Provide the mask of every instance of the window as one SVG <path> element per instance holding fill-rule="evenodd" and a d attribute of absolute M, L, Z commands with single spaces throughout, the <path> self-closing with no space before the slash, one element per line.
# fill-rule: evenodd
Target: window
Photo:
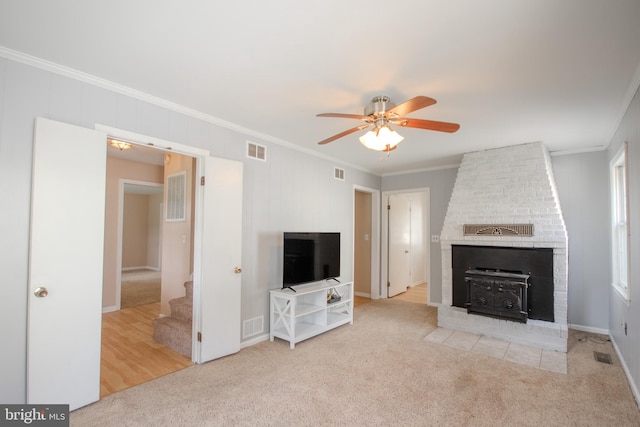
<path fill-rule="evenodd" d="M 628 212 L 627 171 L 626 160 L 627 146 L 626 141 L 612 161 L 610 167 L 611 181 L 612 232 L 612 285 L 625 300 L 630 301 L 630 292 L 628 280 Z"/>

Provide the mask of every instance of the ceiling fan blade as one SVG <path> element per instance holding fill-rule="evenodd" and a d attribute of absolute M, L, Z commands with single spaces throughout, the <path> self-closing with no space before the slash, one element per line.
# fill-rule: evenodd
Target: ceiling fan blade
<path fill-rule="evenodd" d="M 348 135 L 352 133 L 356 132 L 369 126 L 369 124 L 365 124 L 350 129 L 335 135 L 319 142 L 318 143 L 319 145 L 323 145 Z"/>
<path fill-rule="evenodd" d="M 403 118 L 391 122 L 399 126 L 415 128 L 423 129 L 432 130 L 451 133 L 455 132 L 460 128 L 459 124 L 445 122 L 426 120 L 418 119 Z"/>
<path fill-rule="evenodd" d="M 369 116 L 358 115 L 354 114 L 329 113 L 320 113 L 322 114 L 317 114 L 317 117 L 328 117 L 347 118 L 354 119 L 365 120 L 369 119 Z"/>
<path fill-rule="evenodd" d="M 427 107 L 436 103 L 436 100 L 425 96 L 417 96 L 392 108 L 386 113 L 391 113 L 399 116 L 403 116 L 414 111 Z"/>

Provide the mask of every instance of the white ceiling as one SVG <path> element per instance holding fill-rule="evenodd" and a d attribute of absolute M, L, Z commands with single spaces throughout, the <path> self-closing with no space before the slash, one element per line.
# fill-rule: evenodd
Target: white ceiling
<path fill-rule="evenodd" d="M 218 121 L 245 129 L 267 141 L 293 144 L 378 174 L 437 167 L 458 163 L 461 153 L 542 140 L 552 152 L 596 150 L 607 146 L 640 81 L 640 0 L 422 0 L 408 1 L 314 0 L 230 1 L 202 0 L 112 0 L 108 1 L 64 0 L 0 0 L 0 52 L 17 51 L 171 102 Z M 437 99 L 437 104 L 412 113 L 409 117 L 460 123 L 460 130 L 453 134 L 413 129 L 398 130 L 406 138 L 389 157 L 362 147 L 356 133 L 320 147 L 316 142 L 361 123 L 355 120 L 316 117 L 317 112 L 362 113 L 363 106 L 375 95 L 388 95 L 396 104 L 420 94 Z"/>

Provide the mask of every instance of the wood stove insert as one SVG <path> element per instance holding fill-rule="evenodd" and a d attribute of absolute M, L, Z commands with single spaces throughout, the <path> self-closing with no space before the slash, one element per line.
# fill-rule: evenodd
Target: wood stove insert
<path fill-rule="evenodd" d="M 500 318 L 505 318 L 525 323 L 527 319 L 527 292 L 529 275 L 497 271 L 475 270 L 468 270 L 464 273 L 467 286 L 468 301 L 466 304 L 468 313 L 475 313 Z"/>
<path fill-rule="evenodd" d="M 533 319 L 554 322 L 554 285 L 553 248 L 529 248 L 467 245 L 452 245 L 452 305 L 468 309 L 469 297 L 469 285 L 466 279 L 467 271 L 474 270 L 486 272 L 498 272 L 515 274 L 528 275 L 526 291 L 526 298 L 522 298 L 522 311 L 526 311 L 528 319 Z M 510 317 L 506 318 L 518 321 L 523 321 Z"/>

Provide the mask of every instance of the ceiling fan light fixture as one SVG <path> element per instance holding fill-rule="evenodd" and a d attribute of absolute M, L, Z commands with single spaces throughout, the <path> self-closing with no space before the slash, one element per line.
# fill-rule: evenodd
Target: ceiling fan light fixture
<path fill-rule="evenodd" d="M 404 138 L 399 134 L 388 126 L 383 126 L 379 128 L 369 131 L 359 138 L 360 142 L 367 148 L 378 151 L 389 151 L 401 142 Z"/>

